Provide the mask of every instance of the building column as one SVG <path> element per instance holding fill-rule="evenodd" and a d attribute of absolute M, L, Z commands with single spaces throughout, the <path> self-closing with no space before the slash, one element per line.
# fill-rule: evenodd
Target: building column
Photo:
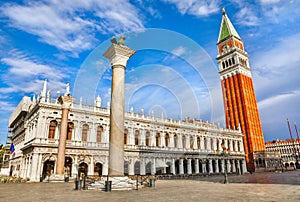
<path fill-rule="evenodd" d="M 227 161 L 227 173 L 231 173 L 230 166 L 230 160 L 229 159 L 225 160 Z"/>
<path fill-rule="evenodd" d="M 206 163 L 204 162 L 202 162 L 202 173 L 205 174 L 207 173 L 206 167 Z"/>
<path fill-rule="evenodd" d="M 88 175 L 94 175 L 94 158 L 95 157 L 91 156 L 90 165 L 88 168 L 89 168 L 88 171 Z"/>
<path fill-rule="evenodd" d="M 128 174 L 130 175 L 134 175 L 134 160 L 132 159 L 130 159 L 128 166 Z"/>
<path fill-rule="evenodd" d="M 204 138 L 202 135 L 200 138 L 200 150 L 203 151 L 205 146 L 204 143 Z"/>
<path fill-rule="evenodd" d="M 128 128 L 128 145 L 134 145 L 135 143 L 134 133 L 134 129 L 132 128 Z"/>
<path fill-rule="evenodd" d="M 176 174 L 175 167 L 175 159 L 171 159 L 171 172 L 174 176 Z"/>
<path fill-rule="evenodd" d="M 233 158 L 232 163 L 232 172 L 235 173 L 236 173 L 236 171 L 235 160 Z"/>
<path fill-rule="evenodd" d="M 146 172 L 145 169 L 146 171 L 145 164 L 145 160 L 146 159 L 142 158 L 140 160 L 140 175 L 145 175 L 146 173 Z"/>
<path fill-rule="evenodd" d="M 107 157 L 106 155 L 106 159 L 104 163 L 103 164 L 103 175 L 108 175 L 109 160 L 109 159 L 108 155 Z"/>
<path fill-rule="evenodd" d="M 179 160 L 179 174 L 182 174 L 180 175 L 184 174 L 183 160 L 182 158 L 180 159 Z"/>
<path fill-rule="evenodd" d="M 216 159 L 215 162 L 215 173 L 219 173 L 219 168 L 218 159 Z"/>
<path fill-rule="evenodd" d="M 187 159 L 187 174 L 192 174 L 191 160 L 192 159 Z"/>
<path fill-rule="evenodd" d="M 221 161 L 221 173 L 224 173 L 225 168 L 224 170 L 225 167 L 224 164 L 225 164 L 225 160 L 223 158 Z"/>
<path fill-rule="evenodd" d="M 43 169 L 42 160 L 42 155 L 41 152 L 38 156 L 38 161 L 37 170 L 37 174 L 38 176 L 36 177 L 41 177 L 42 175 L 42 167 Z"/>
<path fill-rule="evenodd" d="M 38 167 L 37 168 L 38 164 L 38 155 L 37 153 L 33 153 L 32 156 L 32 160 L 30 169 L 31 169 L 30 175 L 29 178 L 33 181 L 37 181 L 39 178 L 37 171 Z"/>
<path fill-rule="evenodd" d="M 59 140 L 58 149 L 58 153 L 56 169 L 56 174 L 60 176 L 60 177 L 64 177 L 64 172 L 65 158 L 66 142 L 68 123 L 68 114 L 74 99 L 72 97 L 68 96 L 60 96 L 59 99 L 58 99 L 62 106 L 62 114 L 61 123 Z"/>
<path fill-rule="evenodd" d="M 76 175 L 77 177 L 78 173 L 78 163 L 77 165 L 78 161 L 78 157 L 76 154 L 75 157 L 74 162 L 72 162 L 72 171 L 71 175 L 73 176 Z"/>
<path fill-rule="evenodd" d="M 247 171 L 246 162 L 244 158 L 242 161 L 242 174 L 247 173 Z"/>
<path fill-rule="evenodd" d="M 236 163 L 237 174 L 239 174 L 240 176 L 241 172 L 240 160 L 238 160 L 236 161 L 237 165 Z"/>
<path fill-rule="evenodd" d="M 209 159 L 209 174 L 213 173 L 213 170 L 212 159 Z"/>
<path fill-rule="evenodd" d="M 155 175 L 156 173 L 156 169 L 155 158 L 153 158 L 151 164 L 151 175 Z"/>
<path fill-rule="evenodd" d="M 124 176 L 124 90 L 125 72 L 126 66 L 128 59 L 136 52 L 123 45 L 120 45 L 114 42 L 103 55 L 110 60 L 112 71 L 111 96 L 110 122 L 110 130 L 109 153 L 109 176 Z"/>
<path fill-rule="evenodd" d="M 194 163 L 195 168 L 193 169 L 195 169 L 195 173 L 198 174 L 199 174 L 199 159 L 194 159 L 195 165 Z"/>
<path fill-rule="evenodd" d="M 174 139 L 174 135 L 175 134 L 171 133 L 169 135 L 169 146 L 170 148 L 174 148 L 175 146 Z"/>
<path fill-rule="evenodd" d="M 166 133 L 162 132 L 160 134 L 160 147 L 163 147 L 161 148 L 166 147 L 165 142 L 165 134 Z"/>

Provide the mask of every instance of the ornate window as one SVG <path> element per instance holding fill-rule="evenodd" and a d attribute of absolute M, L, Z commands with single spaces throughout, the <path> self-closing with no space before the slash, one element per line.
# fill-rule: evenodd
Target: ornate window
<path fill-rule="evenodd" d="M 137 129 L 135 132 L 135 145 L 139 145 L 139 132 Z"/>
<path fill-rule="evenodd" d="M 89 127 L 87 124 L 84 124 L 82 127 L 82 141 L 87 141 L 87 139 Z"/>
<path fill-rule="evenodd" d="M 50 122 L 49 129 L 48 138 L 52 138 L 51 139 L 55 138 L 55 133 L 57 125 L 57 121 L 53 120 L 51 121 Z"/>
<path fill-rule="evenodd" d="M 97 130 L 97 134 L 96 141 L 100 143 L 101 141 L 102 143 L 102 138 L 103 126 L 98 126 Z"/>
<path fill-rule="evenodd" d="M 174 136 L 174 147 L 177 148 L 178 146 L 178 137 L 176 133 Z"/>
<path fill-rule="evenodd" d="M 156 140 L 156 147 L 157 147 L 161 146 L 159 145 L 160 141 L 160 135 L 161 134 L 157 133 L 155 138 Z"/>
<path fill-rule="evenodd" d="M 148 131 L 146 131 L 146 146 L 150 146 L 150 132 Z"/>
<path fill-rule="evenodd" d="M 124 132 L 124 145 L 126 145 L 128 141 L 127 142 L 128 134 L 128 129 L 125 129 Z"/>
<path fill-rule="evenodd" d="M 68 123 L 67 134 L 67 140 L 71 140 L 72 138 L 72 133 L 74 126 L 75 125 L 71 122 Z"/>

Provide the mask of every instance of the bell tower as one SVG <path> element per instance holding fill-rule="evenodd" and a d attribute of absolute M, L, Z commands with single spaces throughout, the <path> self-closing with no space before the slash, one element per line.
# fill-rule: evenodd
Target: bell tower
<path fill-rule="evenodd" d="M 240 128 L 244 136 L 243 139 L 248 171 L 255 171 L 255 166 L 253 153 L 259 151 L 264 151 L 265 147 L 264 138 L 261 125 L 252 79 L 251 71 L 247 52 L 245 52 L 243 42 L 228 17 L 223 7 L 222 12 L 222 20 L 217 44 L 218 48 L 218 54 L 217 58 L 222 89 L 226 122 L 226 127 L 232 129 L 236 129 Z"/>

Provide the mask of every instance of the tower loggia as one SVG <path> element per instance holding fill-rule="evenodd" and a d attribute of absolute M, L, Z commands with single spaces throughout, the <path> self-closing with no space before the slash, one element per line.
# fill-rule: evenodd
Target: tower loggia
<path fill-rule="evenodd" d="M 264 151 L 265 149 L 264 139 L 255 95 L 248 55 L 245 51 L 243 42 L 228 17 L 224 8 L 223 13 L 221 25 L 217 44 L 218 48 L 218 54 L 217 58 L 222 89 L 226 122 L 226 127 L 232 129 L 236 129 L 240 128 L 244 136 L 243 139 L 248 171 L 255 171 L 255 166 L 253 153 L 259 151 Z"/>

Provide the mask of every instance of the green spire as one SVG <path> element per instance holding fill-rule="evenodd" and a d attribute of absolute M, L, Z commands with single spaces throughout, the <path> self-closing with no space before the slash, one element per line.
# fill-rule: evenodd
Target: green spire
<path fill-rule="evenodd" d="M 220 31 L 219 35 L 218 42 L 219 43 L 224 40 L 228 38 L 233 36 L 239 39 L 240 39 L 240 37 L 234 27 L 231 22 L 227 16 L 224 8 L 222 8 L 223 15 L 222 20 Z"/>

